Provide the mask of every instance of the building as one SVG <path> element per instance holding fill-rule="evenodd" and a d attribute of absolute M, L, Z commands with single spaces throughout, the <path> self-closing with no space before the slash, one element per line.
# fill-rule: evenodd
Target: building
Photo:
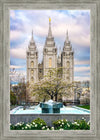
<path fill-rule="evenodd" d="M 27 82 L 31 83 L 32 82 L 36 83 L 37 82 L 43 78 L 48 72 L 49 69 L 61 67 L 63 68 L 62 74 L 62 78 L 68 82 L 70 82 L 74 81 L 74 51 L 73 53 L 71 42 L 69 40 L 68 32 L 67 30 L 66 37 L 64 44 L 62 53 L 60 49 L 59 54 L 57 57 L 58 48 L 55 45 L 54 36 L 53 38 L 51 27 L 51 20 L 49 17 L 49 27 L 48 34 L 46 38 L 45 44 L 43 50 L 43 59 L 41 64 L 39 63 L 38 65 L 38 56 L 37 45 L 36 47 L 35 42 L 33 36 L 33 31 L 32 33 L 32 37 L 28 47 L 27 54 L 26 52 L 27 58 Z"/>
<path fill-rule="evenodd" d="M 27 54 L 27 82 L 38 82 L 38 53 L 37 48 L 35 44 L 35 42 L 33 38 L 33 30 L 32 32 L 32 37 L 28 47 Z"/>

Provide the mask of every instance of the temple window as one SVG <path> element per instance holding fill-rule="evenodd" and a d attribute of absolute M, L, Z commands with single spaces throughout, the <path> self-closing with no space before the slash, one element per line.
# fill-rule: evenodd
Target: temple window
<path fill-rule="evenodd" d="M 32 60 L 31 62 L 31 68 L 35 67 L 34 66 L 34 62 Z"/>
<path fill-rule="evenodd" d="M 31 71 L 31 75 L 33 75 L 34 71 L 32 69 Z"/>
<path fill-rule="evenodd" d="M 52 60 L 53 59 L 49 58 L 49 68 L 52 67 Z"/>
<path fill-rule="evenodd" d="M 34 80 L 34 78 L 32 76 L 31 79 L 32 83 Z"/>
<path fill-rule="evenodd" d="M 69 67 L 70 69 L 70 62 L 68 60 L 66 64 L 68 69 Z"/>
<path fill-rule="evenodd" d="M 68 69 L 67 71 L 67 75 L 69 76 L 70 75 L 70 71 Z"/>

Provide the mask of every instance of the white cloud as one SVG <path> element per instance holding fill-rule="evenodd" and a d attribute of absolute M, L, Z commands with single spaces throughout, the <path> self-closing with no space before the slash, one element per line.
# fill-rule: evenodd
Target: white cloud
<path fill-rule="evenodd" d="M 74 63 L 76 65 L 90 65 L 90 60 L 76 60 L 75 58 Z"/>
<path fill-rule="evenodd" d="M 40 43 L 35 44 L 37 45 L 38 53 L 38 62 L 41 63 L 43 58 L 43 49 L 44 45 Z"/>
<path fill-rule="evenodd" d="M 26 50 L 23 48 L 14 48 L 10 50 L 10 53 L 12 57 L 16 58 L 25 59 L 26 57 Z"/>
<path fill-rule="evenodd" d="M 14 65 L 10 65 L 10 69 L 19 69 L 24 67 L 25 66 L 20 66 Z"/>
<path fill-rule="evenodd" d="M 29 42 L 29 36 L 23 43 L 19 45 L 15 48 L 11 48 L 10 51 L 10 55 L 15 58 L 26 59 L 26 52 Z"/>
<path fill-rule="evenodd" d="M 89 46 L 90 44 L 90 37 L 89 32 L 90 28 L 86 21 L 85 16 L 83 16 L 81 15 L 82 11 L 80 13 L 80 9 L 79 11 L 75 11 L 71 10 L 72 11 L 68 13 L 70 13 L 76 15 L 76 13 L 78 13 L 76 17 L 74 18 L 71 16 L 67 14 L 58 12 L 59 11 L 54 11 L 50 10 L 44 11 L 45 10 L 40 11 L 32 10 L 34 11 L 21 12 L 18 13 L 18 19 L 22 19 L 24 31 L 26 34 L 30 34 L 32 29 L 33 29 L 35 35 L 37 36 L 46 37 L 48 30 L 48 17 L 51 16 L 52 30 L 54 37 L 58 38 L 59 39 L 64 41 L 65 39 L 67 28 L 69 31 L 70 38 L 73 44 L 75 43 L 75 44 L 83 46 Z M 16 36 L 20 36 L 22 34 L 16 33 L 13 35 L 15 36 L 11 35 L 11 39 L 13 36 L 13 40 L 15 38 L 16 40 Z M 84 21 L 84 23 L 80 23 L 80 21 Z M 78 21 L 79 19 L 79 23 L 78 25 Z M 31 15 L 32 17 L 29 16 Z"/>
<path fill-rule="evenodd" d="M 90 77 L 86 76 L 88 77 L 75 76 L 74 79 L 74 81 L 85 81 L 90 80 Z"/>
<path fill-rule="evenodd" d="M 83 67 L 74 67 L 75 72 L 82 72 L 89 71 L 90 70 L 90 66 L 86 67 L 82 66 Z"/>
<path fill-rule="evenodd" d="M 10 32 L 10 40 L 13 41 L 17 40 L 23 37 L 24 37 L 24 33 L 22 31 L 12 30 Z"/>

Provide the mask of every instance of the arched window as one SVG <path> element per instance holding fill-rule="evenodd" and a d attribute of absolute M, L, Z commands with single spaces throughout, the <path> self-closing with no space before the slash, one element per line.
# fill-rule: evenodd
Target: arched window
<path fill-rule="evenodd" d="M 69 76 L 70 75 L 70 71 L 68 69 L 67 71 L 67 75 Z"/>
<path fill-rule="evenodd" d="M 31 82 L 34 82 L 34 78 L 32 76 L 31 78 Z"/>
<path fill-rule="evenodd" d="M 33 69 L 32 71 L 31 69 L 31 75 L 35 74 L 34 73 Z"/>
<path fill-rule="evenodd" d="M 52 58 L 49 58 L 49 68 L 52 67 Z"/>
<path fill-rule="evenodd" d="M 68 77 L 70 76 L 66 77 L 67 82 L 69 83 L 70 81 L 70 77 Z"/>
<path fill-rule="evenodd" d="M 70 68 L 70 62 L 68 60 L 66 64 L 67 68 Z"/>
<path fill-rule="evenodd" d="M 35 67 L 34 66 L 34 62 L 32 60 L 31 62 L 31 68 Z"/>

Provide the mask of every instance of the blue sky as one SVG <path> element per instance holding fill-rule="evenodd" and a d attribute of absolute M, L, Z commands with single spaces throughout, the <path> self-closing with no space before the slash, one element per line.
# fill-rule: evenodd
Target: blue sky
<path fill-rule="evenodd" d="M 37 48 L 39 52 L 39 57 L 38 62 L 41 63 L 43 55 L 43 49 L 45 42 L 46 37 L 48 33 L 49 19 L 49 17 L 51 17 L 52 31 L 55 41 L 56 45 L 59 51 L 59 48 L 63 49 L 65 39 L 67 30 L 68 30 L 69 36 L 70 42 L 71 40 L 72 47 L 74 51 L 74 79 L 75 81 L 79 81 L 90 80 L 90 11 L 88 10 L 11 10 L 10 13 L 10 70 L 14 72 L 10 74 L 10 76 L 12 81 L 18 81 L 18 75 L 20 77 L 19 78 L 26 77 L 26 51 L 28 47 L 29 42 L 31 38 L 32 29 L 33 31 L 34 39 L 37 46 Z"/>

